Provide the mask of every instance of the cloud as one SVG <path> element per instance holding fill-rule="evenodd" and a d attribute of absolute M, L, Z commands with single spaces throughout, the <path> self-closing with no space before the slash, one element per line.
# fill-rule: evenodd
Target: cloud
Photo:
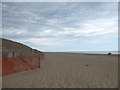
<path fill-rule="evenodd" d="M 28 32 L 23 29 L 17 29 L 9 30 L 11 29 L 7 30 L 3 30 L 2 34 L 4 35 L 2 36 L 11 36 L 11 35 L 13 36 L 16 35 L 14 36 L 19 35 L 23 35 L 24 33 L 24 35 L 28 33 Z"/>
<path fill-rule="evenodd" d="M 26 1 L 22 0 L 16 0 L 18 1 L 14 0 L 3 0 L 3 2 L 9 2 L 7 1 L 12 2 L 119 2 L 119 0 L 55 0 L 57 1 L 53 0 L 24 0 Z"/>
<path fill-rule="evenodd" d="M 117 19 L 118 12 L 117 11 L 117 3 L 113 3 L 93 2 L 80 3 L 71 2 L 73 3 L 65 2 L 58 3 L 53 2 L 49 3 L 50 2 L 29 3 L 31 2 L 15 3 L 16 2 L 11 3 L 5 2 L 2 4 L 3 10 L 2 9 L 3 14 L 3 18 L 2 16 L 3 24 L 3 37 L 6 38 L 18 41 L 32 46 L 37 47 L 40 49 L 42 49 L 38 47 L 61 47 L 65 48 L 64 46 L 68 45 L 68 44 L 72 46 L 72 42 L 80 42 L 85 41 L 87 42 L 91 38 L 95 39 L 99 37 L 104 38 L 116 38 L 119 36 L 117 35 L 118 31 L 117 24 L 118 24 Z M 105 42 L 104 40 L 103 43 Z"/>
<path fill-rule="evenodd" d="M 28 38 L 30 39 L 22 40 L 22 42 L 31 43 L 34 45 L 37 45 L 47 47 L 45 46 L 49 47 L 47 46 L 52 47 L 50 46 L 54 47 L 52 46 L 58 46 L 56 47 L 61 46 L 65 43 L 55 40 L 55 39 L 41 38 Z"/>

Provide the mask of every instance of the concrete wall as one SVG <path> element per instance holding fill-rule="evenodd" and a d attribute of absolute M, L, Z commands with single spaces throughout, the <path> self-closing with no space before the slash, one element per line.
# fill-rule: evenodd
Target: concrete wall
<path fill-rule="evenodd" d="M 8 52 L 10 53 L 5 53 L 3 57 L 16 57 L 20 55 L 20 53 L 18 52 Z"/>

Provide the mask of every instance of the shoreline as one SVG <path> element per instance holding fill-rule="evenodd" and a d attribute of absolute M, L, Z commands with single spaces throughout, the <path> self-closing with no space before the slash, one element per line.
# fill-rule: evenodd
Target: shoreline
<path fill-rule="evenodd" d="M 98 54 L 86 53 L 73 53 L 69 52 L 71 53 L 67 52 L 43 52 L 46 53 L 59 53 L 70 54 L 74 54 L 78 55 L 76 54 L 81 55 L 99 55 L 103 56 L 101 55 L 110 56 L 120 56 L 120 54 L 114 54 L 110 55 L 104 54 Z"/>

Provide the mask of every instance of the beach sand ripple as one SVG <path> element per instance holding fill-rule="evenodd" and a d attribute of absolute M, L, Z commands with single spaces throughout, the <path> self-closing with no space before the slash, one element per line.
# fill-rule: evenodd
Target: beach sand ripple
<path fill-rule="evenodd" d="M 45 53 L 45 61 L 44 66 L 40 68 L 27 71 L 18 73 L 11 75 L 3 77 L 3 88 L 117 88 L 118 86 L 118 58 L 117 56 L 99 55 L 89 55 L 75 54 L 57 53 Z"/>

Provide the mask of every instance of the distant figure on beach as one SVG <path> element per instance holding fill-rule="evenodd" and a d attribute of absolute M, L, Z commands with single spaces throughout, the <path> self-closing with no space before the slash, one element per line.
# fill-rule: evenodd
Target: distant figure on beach
<path fill-rule="evenodd" d="M 108 55 L 112 55 L 112 53 L 108 53 Z"/>

